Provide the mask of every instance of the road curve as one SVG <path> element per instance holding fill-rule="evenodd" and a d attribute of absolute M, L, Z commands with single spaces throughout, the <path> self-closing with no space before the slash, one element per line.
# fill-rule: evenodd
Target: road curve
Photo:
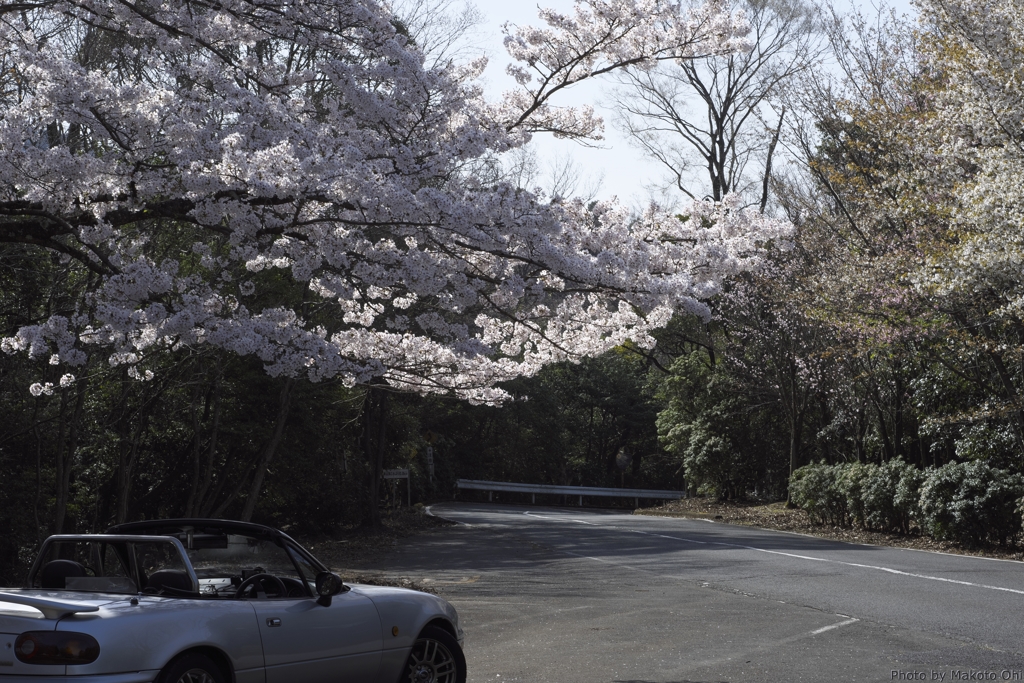
<path fill-rule="evenodd" d="M 387 559 L 387 571 L 434 584 L 463 614 L 472 681 L 675 683 L 706 681 L 767 681 L 1024 680 L 1024 563 L 844 543 L 706 521 L 629 515 L 596 510 L 452 503 L 432 506 L 431 513 L 458 522 L 458 526 L 413 540 Z"/>

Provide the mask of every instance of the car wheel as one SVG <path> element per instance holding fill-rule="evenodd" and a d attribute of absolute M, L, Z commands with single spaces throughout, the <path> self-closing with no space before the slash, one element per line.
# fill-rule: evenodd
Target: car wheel
<path fill-rule="evenodd" d="M 196 653 L 187 653 L 173 660 L 166 666 L 157 679 L 157 683 L 225 683 L 223 672 L 211 659 L 202 654 Z"/>
<path fill-rule="evenodd" d="M 466 683 L 466 664 L 464 655 L 456 639 L 449 632 L 434 626 L 426 626 L 415 641 L 399 683 Z"/>

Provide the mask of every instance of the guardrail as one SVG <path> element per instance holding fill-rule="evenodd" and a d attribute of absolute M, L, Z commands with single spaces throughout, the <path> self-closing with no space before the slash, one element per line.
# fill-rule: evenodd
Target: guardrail
<path fill-rule="evenodd" d="M 492 502 L 494 491 L 507 492 L 532 493 L 531 502 L 536 503 L 536 494 L 569 495 L 578 496 L 581 507 L 585 496 L 634 498 L 636 506 L 639 507 L 639 499 L 678 499 L 687 497 L 687 493 L 682 491 L 592 487 L 557 485 L 528 484 L 474 480 L 458 479 L 455 486 L 459 489 L 488 491 L 488 499 Z"/>

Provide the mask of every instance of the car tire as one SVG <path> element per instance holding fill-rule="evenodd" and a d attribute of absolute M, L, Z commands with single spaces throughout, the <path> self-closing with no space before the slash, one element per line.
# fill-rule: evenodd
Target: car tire
<path fill-rule="evenodd" d="M 184 653 L 170 662 L 161 672 L 157 679 L 156 683 L 225 683 L 224 673 L 218 665 L 208 657 L 198 652 Z"/>
<path fill-rule="evenodd" d="M 448 632 L 441 628 L 427 625 L 421 632 L 415 641 L 398 683 L 466 683 L 467 669 L 464 654 L 456 639 Z"/>

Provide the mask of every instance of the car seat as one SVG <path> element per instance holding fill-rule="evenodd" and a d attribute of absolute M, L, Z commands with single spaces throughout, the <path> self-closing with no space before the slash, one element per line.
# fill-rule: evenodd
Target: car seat
<path fill-rule="evenodd" d="M 66 579 L 69 577 L 84 577 L 88 575 L 84 566 L 76 561 L 63 559 L 59 559 L 48 562 L 43 568 L 40 575 L 41 587 L 44 589 L 66 589 Z"/>

